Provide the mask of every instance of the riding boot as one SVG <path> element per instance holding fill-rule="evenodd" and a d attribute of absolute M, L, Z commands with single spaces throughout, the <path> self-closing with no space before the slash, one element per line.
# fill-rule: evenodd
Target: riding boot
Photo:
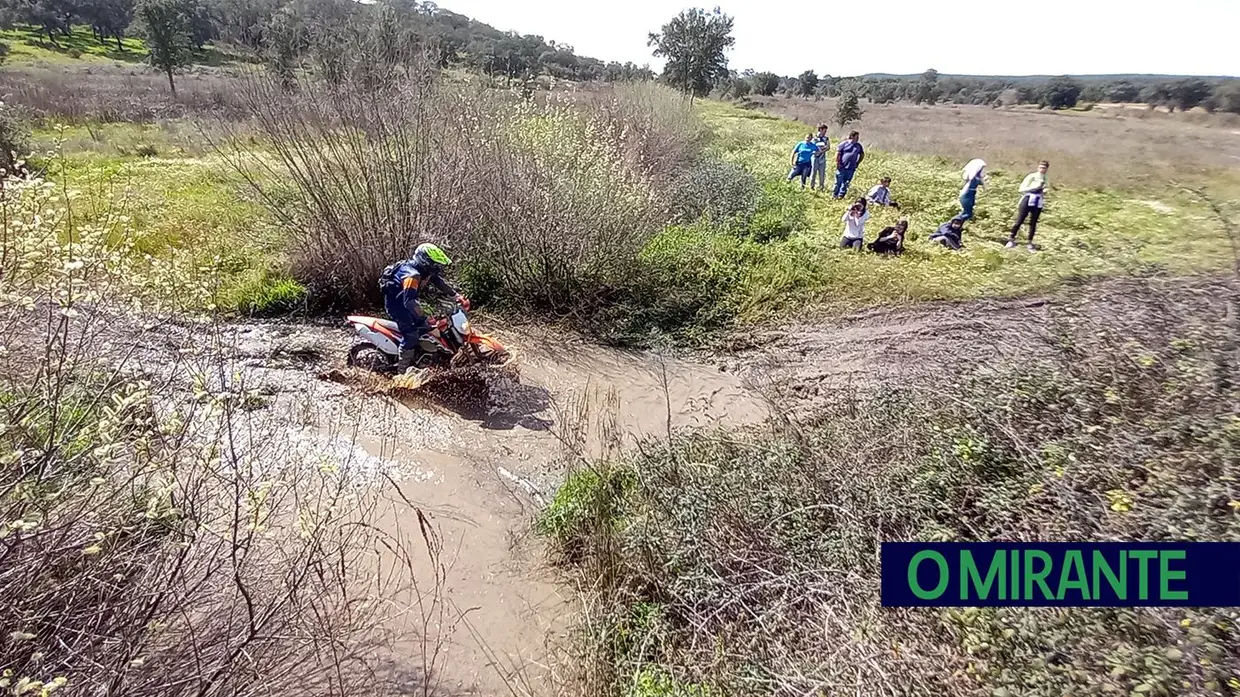
<path fill-rule="evenodd" d="M 397 365 L 397 373 L 402 374 L 413 367 L 419 352 L 415 349 L 402 349 L 399 354 Z"/>

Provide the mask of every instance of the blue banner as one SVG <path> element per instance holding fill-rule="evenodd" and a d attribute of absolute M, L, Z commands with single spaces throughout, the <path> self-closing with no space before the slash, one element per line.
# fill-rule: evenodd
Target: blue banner
<path fill-rule="evenodd" d="M 881 547 L 882 605 L 888 607 L 952 607 L 969 606 L 1080 607 L 1161 606 L 1240 607 L 1240 543 L 932 543 L 886 542 Z"/>

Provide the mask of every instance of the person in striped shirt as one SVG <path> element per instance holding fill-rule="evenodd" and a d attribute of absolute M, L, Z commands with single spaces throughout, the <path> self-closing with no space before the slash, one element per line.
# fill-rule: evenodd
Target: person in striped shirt
<path fill-rule="evenodd" d="M 895 209 L 899 210 L 899 204 L 892 199 L 889 187 L 891 181 L 889 177 L 882 177 L 879 183 L 870 190 L 866 197 L 871 203 L 882 206 L 889 206 Z"/>

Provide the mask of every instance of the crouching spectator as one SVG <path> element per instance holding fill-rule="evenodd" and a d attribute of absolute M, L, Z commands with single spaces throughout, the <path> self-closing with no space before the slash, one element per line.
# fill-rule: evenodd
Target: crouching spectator
<path fill-rule="evenodd" d="M 888 206 L 898 210 L 900 205 L 892 199 L 890 189 L 890 177 L 883 177 L 878 184 L 873 187 L 869 192 L 866 197 L 871 203 L 881 206 Z"/>
<path fill-rule="evenodd" d="M 904 250 L 904 242 L 908 226 L 908 221 L 905 217 L 898 221 L 896 225 L 884 228 L 875 241 L 870 243 L 867 247 L 873 253 L 899 256 Z"/>
<path fill-rule="evenodd" d="M 964 247 L 962 238 L 964 230 L 964 225 L 966 218 L 962 214 L 943 224 L 930 236 L 930 241 L 935 242 L 955 250 L 960 250 Z"/>
<path fill-rule="evenodd" d="M 862 198 L 857 200 L 843 216 L 842 220 L 845 224 L 844 232 L 840 244 L 841 248 L 861 250 L 864 243 L 864 228 L 869 215 L 866 199 Z"/>

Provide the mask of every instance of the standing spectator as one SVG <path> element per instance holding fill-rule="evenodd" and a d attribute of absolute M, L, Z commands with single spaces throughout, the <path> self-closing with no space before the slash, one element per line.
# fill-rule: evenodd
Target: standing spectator
<path fill-rule="evenodd" d="M 959 200 L 962 210 L 961 215 L 965 221 L 973 217 L 978 187 L 984 186 L 984 171 L 986 164 L 982 159 L 973 159 L 965 167 L 963 173 L 964 185 L 960 193 Z"/>
<path fill-rule="evenodd" d="M 1041 213 L 1044 206 L 1046 189 L 1049 185 L 1047 174 L 1049 167 L 1049 162 L 1044 160 L 1039 165 L 1037 171 L 1026 176 L 1018 189 L 1022 196 L 1020 200 L 1017 219 L 1010 232 L 1006 248 L 1014 248 L 1016 244 L 1016 238 L 1022 225 L 1028 216 L 1029 221 L 1028 244 L 1029 251 L 1035 251 L 1034 238 Z"/>
<path fill-rule="evenodd" d="M 812 161 L 814 154 L 817 150 L 817 146 L 813 144 L 814 133 L 809 133 L 804 141 L 797 143 L 792 152 L 792 170 L 787 181 L 800 177 L 803 190 L 811 173 Z"/>
<path fill-rule="evenodd" d="M 869 218 L 868 206 L 865 197 L 857 200 L 843 216 L 842 220 L 845 224 L 843 236 L 839 247 L 846 249 L 862 250 L 864 240 L 864 229 L 866 222 Z"/>
<path fill-rule="evenodd" d="M 901 218 L 895 226 L 884 228 L 879 234 L 878 239 L 866 246 L 869 250 L 875 253 L 900 256 L 904 249 L 904 242 L 908 226 L 908 218 Z"/>
<path fill-rule="evenodd" d="M 813 141 L 818 148 L 817 152 L 813 156 L 810 188 L 814 189 L 816 185 L 819 190 L 825 191 L 827 163 L 827 156 L 830 150 L 830 143 L 827 134 L 828 128 L 827 124 L 819 124 L 817 134 Z"/>
<path fill-rule="evenodd" d="M 871 203 L 882 206 L 889 206 L 895 209 L 899 210 L 899 204 L 892 199 L 889 187 L 891 181 L 889 177 L 882 177 L 879 183 L 870 190 L 866 197 Z"/>
<path fill-rule="evenodd" d="M 963 236 L 965 219 L 963 215 L 959 215 L 948 222 L 941 225 L 929 238 L 931 242 L 936 242 L 942 245 L 958 251 L 963 248 L 962 236 Z"/>
<path fill-rule="evenodd" d="M 841 142 L 837 148 L 836 161 L 837 172 L 834 190 L 834 198 L 838 200 L 846 196 L 851 181 L 858 167 L 864 159 L 864 150 L 859 141 L 859 131 L 851 131 L 847 140 Z"/>

